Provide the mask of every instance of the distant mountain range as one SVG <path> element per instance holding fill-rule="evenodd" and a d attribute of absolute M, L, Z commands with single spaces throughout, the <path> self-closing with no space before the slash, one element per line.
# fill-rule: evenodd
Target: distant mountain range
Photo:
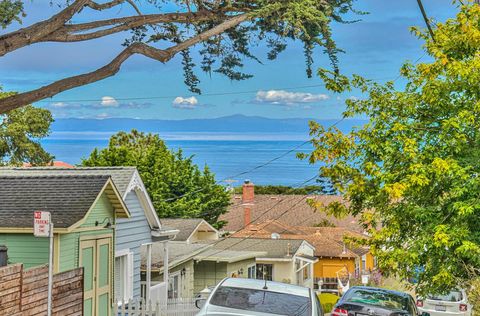
<path fill-rule="evenodd" d="M 313 119 L 303 118 L 275 119 L 253 116 L 233 115 L 224 117 L 208 119 L 163 120 L 136 119 L 124 118 L 98 119 L 79 119 L 75 118 L 61 119 L 57 119 L 52 125 L 52 132 L 107 132 L 128 131 L 135 129 L 146 132 L 167 133 L 279 133 L 308 134 L 308 123 Z M 339 123 L 337 127 L 342 130 L 350 130 L 352 127 L 364 124 L 367 121 L 348 119 Z M 329 126 L 338 120 L 315 120 L 325 126 Z"/>

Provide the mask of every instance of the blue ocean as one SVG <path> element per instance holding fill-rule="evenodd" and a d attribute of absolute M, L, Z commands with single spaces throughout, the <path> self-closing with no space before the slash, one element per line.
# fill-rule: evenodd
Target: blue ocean
<path fill-rule="evenodd" d="M 310 152 L 312 146 L 308 143 L 287 154 L 287 152 L 303 144 L 307 138 L 303 135 L 281 135 L 280 140 L 278 134 L 274 137 L 270 135 L 255 135 L 229 136 L 212 134 L 208 135 L 194 135 L 182 133 L 174 135 L 161 135 L 167 144 L 169 148 L 176 150 L 181 148 L 186 156 L 193 156 L 193 161 L 202 168 L 206 164 L 215 174 L 217 179 L 225 184 L 230 183 L 234 186 L 239 186 L 246 178 L 255 183 L 264 185 L 268 184 L 298 186 L 318 173 L 318 166 L 310 164 L 306 161 L 299 160 L 295 155 L 299 152 Z M 110 133 L 97 133 L 76 135 L 72 133 L 55 133 L 50 137 L 43 140 L 42 144 L 47 151 L 54 155 L 56 160 L 60 160 L 73 164 L 79 164 L 82 158 L 87 157 L 94 148 L 103 148 L 107 146 Z M 270 163 L 266 163 L 280 156 L 283 156 Z M 223 181 L 227 179 L 232 181 Z"/>

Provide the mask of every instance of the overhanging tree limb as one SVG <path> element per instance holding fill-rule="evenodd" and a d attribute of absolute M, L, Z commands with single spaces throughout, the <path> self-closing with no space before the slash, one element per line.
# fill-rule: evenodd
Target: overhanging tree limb
<path fill-rule="evenodd" d="M 178 53 L 188 48 L 213 36 L 220 34 L 229 29 L 245 21 L 249 18 L 248 14 L 242 14 L 233 17 L 218 25 L 206 31 L 167 49 L 158 49 L 141 42 L 134 43 L 126 48 L 119 54 L 108 64 L 91 72 L 59 80 L 43 87 L 28 92 L 16 94 L 2 99 L 0 99 L 0 114 L 25 105 L 47 98 L 51 97 L 61 92 L 77 87 L 96 82 L 114 75 L 119 71 L 122 64 L 131 56 L 135 54 L 140 54 L 159 61 L 165 63 Z"/>

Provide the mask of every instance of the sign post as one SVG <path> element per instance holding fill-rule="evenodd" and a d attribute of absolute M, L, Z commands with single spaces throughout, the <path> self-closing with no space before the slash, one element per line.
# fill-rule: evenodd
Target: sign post
<path fill-rule="evenodd" d="M 53 277 L 53 224 L 51 221 L 51 216 L 50 212 L 38 211 L 34 211 L 34 236 L 39 237 L 49 237 L 49 246 L 48 285 L 47 311 L 47 315 L 50 316 L 52 315 L 52 299 Z"/>

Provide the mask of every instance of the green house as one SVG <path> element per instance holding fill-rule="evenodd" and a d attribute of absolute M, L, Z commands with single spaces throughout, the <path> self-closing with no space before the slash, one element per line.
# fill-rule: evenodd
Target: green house
<path fill-rule="evenodd" d="M 84 315 L 111 316 L 113 303 L 114 255 L 114 231 L 117 218 L 128 218 L 130 215 L 118 191 L 109 176 L 64 175 L 60 176 L 4 176 L 0 175 L 0 245 L 7 245 L 9 263 L 23 263 L 26 268 L 42 265 L 48 263 L 49 238 L 33 236 L 33 211 L 50 211 L 54 229 L 54 245 L 53 268 L 56 273 L 84 266 Z"/>

